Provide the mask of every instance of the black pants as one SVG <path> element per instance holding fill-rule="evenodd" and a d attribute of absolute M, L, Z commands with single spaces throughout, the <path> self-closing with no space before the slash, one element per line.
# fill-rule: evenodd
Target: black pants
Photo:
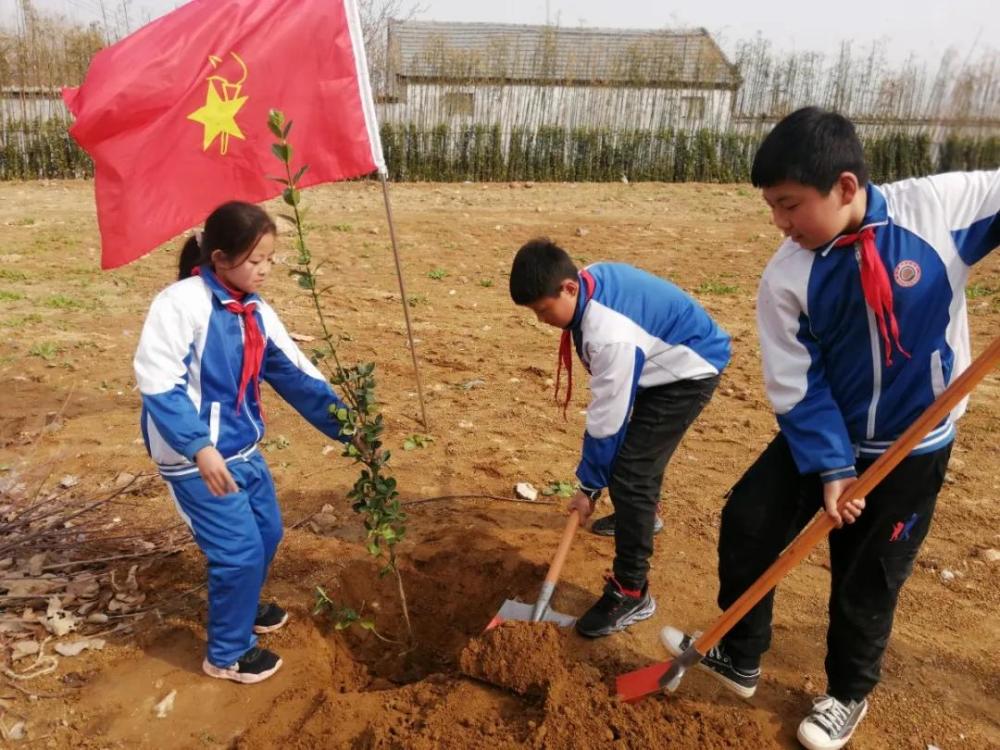
<path fill-rule="evenodd" d="M 883 655 L 891 632 L 899 591 L 912 571 L 913 562 L 929 530 L 939 490 L 943 482 L 952 445 L 932 453 L 907 457 L 867 497 L 866 508 L 857 521 L 830 534 L 831 585 L 826 665 L 828 694 L 842 701 L 859 700 L 867 695 L 879 681 Z M 779 433 L 729 493 L 722 515 L 719 548 L 719 606 L 726 609 L 756 580 L 823 505 L 822 483 L 817 475 L 799 475 L 785 438 Z M 739 622 L 723 641 L 737 667 L 755 668 L 770 644 L 773 590 Z M 862 460 L 857 463 L 859 474 L 872 463 Z"/>
<path fill-rule="evenodd" d="M 666 465 L 686 431 L 709 401 L 719 381 L 719 376 L 698 380 L 684 380 L 643 390 L 637 394 L 623 444 L 613 465 L 609 485 L 609 492 L 615 511 L 615 540 L 616 554 L 613 566 L 614 575 L 621 585 L 627 588 L 641 589 L 645 585 L 653 548 L 653 529 Z"/>

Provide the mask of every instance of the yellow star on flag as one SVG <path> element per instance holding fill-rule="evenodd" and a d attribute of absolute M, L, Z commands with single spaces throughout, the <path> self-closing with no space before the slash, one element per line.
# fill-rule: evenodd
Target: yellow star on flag
<path fill-rule="evenodd" d="M 247 100 L 248 96 L 242 96 L 229 99 L 224 99 L 220 97 L 215 86 L 209 84 L 205 104 L 194 112 L 188 115 L 188 119 L 204 125 L 203 150 L 207 151 L 217 137 L 223 135 L 223 145 L 227 143 L 229 135 L 246 140 L 236 121 L 235 117 Z"/>

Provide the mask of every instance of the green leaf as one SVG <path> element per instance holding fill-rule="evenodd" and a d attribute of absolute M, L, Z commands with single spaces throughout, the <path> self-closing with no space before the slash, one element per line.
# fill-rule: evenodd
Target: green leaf
<path fill-rule="evenodd" d="M 282 111 L 275 109 L 270 109 L 268 115 L 268 127 L 272 134 L 277 138 L 284 138 L 283 130 L 285 122 L 285 117 Z"/>
<path fill-rule="evenodd" d="M 284 201 L 289 205 L 294 206 L 298 205 L 300 198 L 300 191 L 296 188 L 286 187 L 282 194 Z"/>
<path fill-rule="evenodd" d="M 289 181 L 285 178 L 276 176 L 268 175 L 267 179 L 286 185 L 289 185 Z"/>
<path fill-rule="evenodd" d="M 278 144 L 272 144 L 272 152 L 278 159 L 287 164 L 290 160 L 291 154 L 291 148 L 286 144 L 276 143 Z"/>
<path fill-rule="evenodd" d="M 283 136 L 286 140 L 291 131 L 294 123 L 293 121 L 289 121 L 283 132 Z"/>
<path fill-rule="evenodd" d="M 312 289 L 313 285 L 314 285 L 312 279 L 307 275 L 301 275 L 298 281 L 299 286 L 304 289 Z"/>
<path fill-rule="evenodd" d="M 303 165 L 296 173 L 292 179 L 292 184 L 297 184 L 301 178 L 305 173 L 309 167 L 308 165 Z"/>

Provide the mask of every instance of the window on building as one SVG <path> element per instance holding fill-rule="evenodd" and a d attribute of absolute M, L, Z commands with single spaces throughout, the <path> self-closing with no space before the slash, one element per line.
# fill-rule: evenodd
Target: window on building
<path fill-rule="evenodd" d="M 472 116 L 474 113 L 474 96 L 473 92 L 446 92 L 443 99 L 445 114 L 449 116 Z"/>
<path fill-rule="evenodd" d="M 681 98 L 683 118 L 692 121 L 699 121 L 704 118 L 705 110 L 705 98 L 700 96 L 690 96 Z"/>

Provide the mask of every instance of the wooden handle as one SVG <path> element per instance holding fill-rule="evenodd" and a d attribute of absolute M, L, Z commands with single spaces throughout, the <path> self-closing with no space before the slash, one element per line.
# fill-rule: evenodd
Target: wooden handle
<path fill-rule="evenodd" d="M 553 584 L 557 582 L 575 534 L 578 528 L 580 521 L 580 516 L 578 510 L 573 510 L 570 515 L 559 543 L 559 546 L 547 572 L 544 582 Z"/>
<path fill-rule="evenodd" d="M 842 508 L 849 500 L 865 497 L 953 410 L 1000 361 L 1000 337 L 998 337 L 925 411 L 860 477 L 845 489 L 838 501 L 838 508 Z M 750 588 L 720 616 L 717 620 L 693 645 L 703 656 L 712 648 L 799 562 L 826 536 L 835 525 L 833 520 L 827 513 L 823 512 L 808 525 Z"/>

